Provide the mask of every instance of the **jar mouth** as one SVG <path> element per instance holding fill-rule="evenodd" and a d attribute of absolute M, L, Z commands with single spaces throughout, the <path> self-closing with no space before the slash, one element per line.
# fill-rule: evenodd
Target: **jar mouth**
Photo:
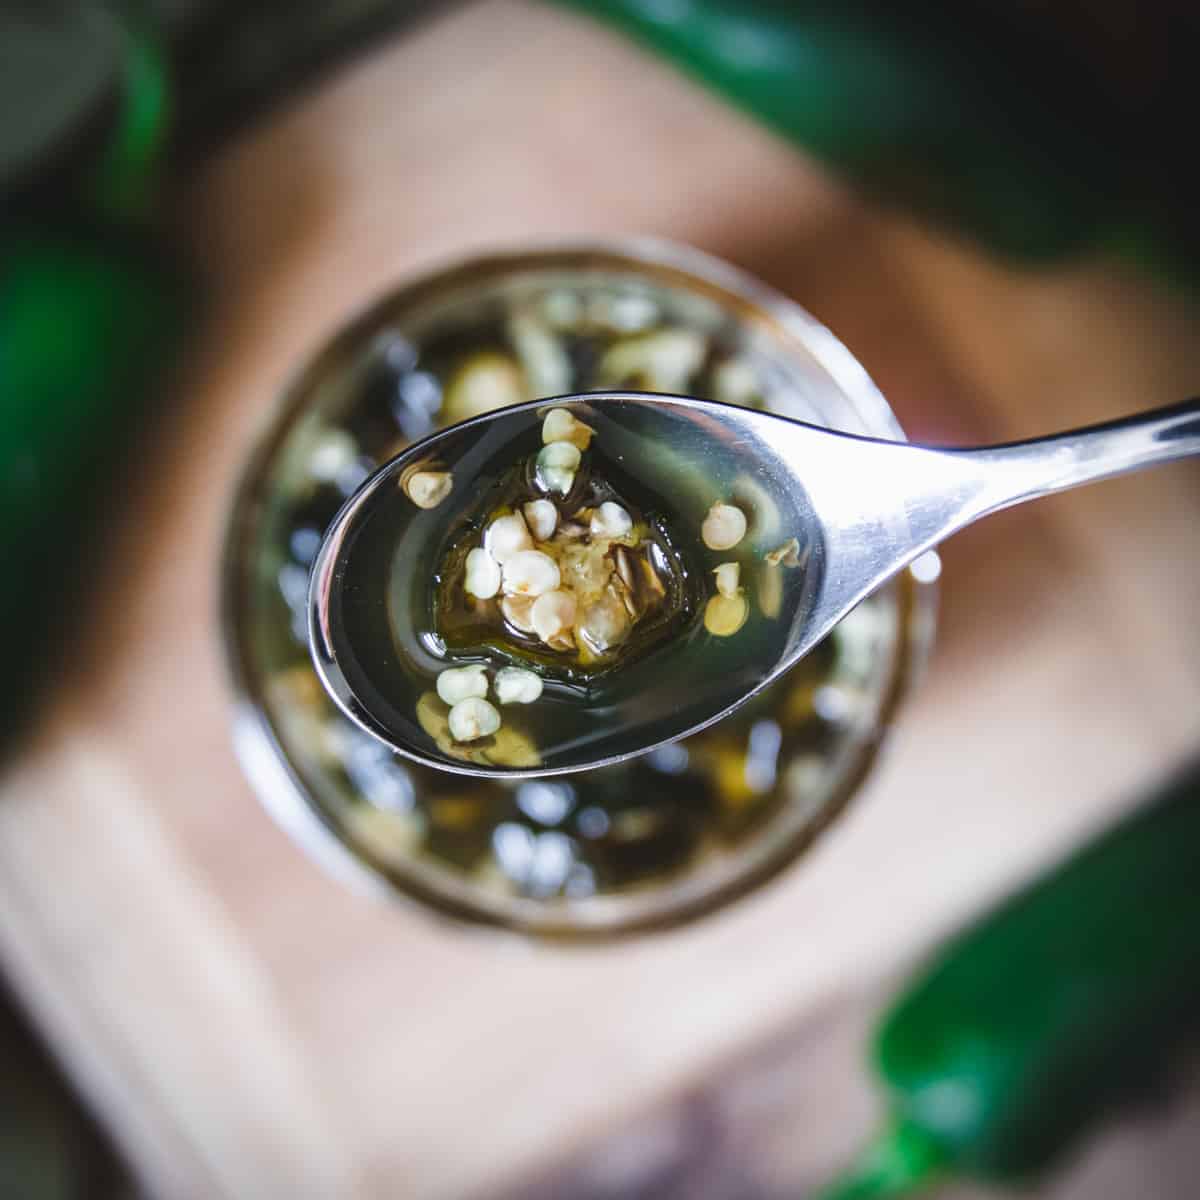
<path fill-rule="evenodd" d="M 303 511 L 318 449 L 323 488 L 350 490 L 368 468 L 337 424 L 372 386 L 371 364 L 433 346 L 440 329 L 466 327 L 469 314 L 552 281 L 572 281 L 579 296 L 599 295 L 615 281 L 631 285 L 620 296 L 659 296 L 662 309 L 709 332 L 707 372 L 724 365 L 714 346 L 737 346 L 768 387 L 804 397 L 803 419 L 898 441 L 904 436 L 886 401 L 848 349 L 796 304 L 730 266 L 688 247 L 643 238 L 594 242 L 546 242 L 472 256 L 402 284 L 350 321 L 304 365 L 284 391 L 244 470 L 227 519 L 222 574 L 222 640 L 234 702 L 234 748 L 261 802 L 310 854 L 351 884 L 475 925 L 565 940 L 595 940 L 665 928 L 712 911 L 762 884 L 796 859 L 844 809 L 874 762 L 883 729 L 927 656 L 932 641 L 935 586 L 907 571 L 879 596 L 874 657 L 861 652 L 852 685 L 838 686 L 853 699 L 853 711 L 830 715 L 840 731 L 818 752 L 775 751 L 777 764 L 790 772 L 747 832 L 720 846 L 678 799 L 665 765 L 657 797 L 653 776 L 642 778 L 638 792 L 644 812 L 679 809 L 704 851 L 681 865 L 614 890 L 598 884 L 572 895 L 568 881 L 551 893 L 534 876 L 482 877 L 430 852 L 434 809 L 449 793 L 430 799 L 424 777 L 368 782 L 371 754 L 315 715 L 324 704 L 310 661 L 297 656 L 286 594 L 308 583 L 296 546 L 319 535 L 320 513 Z M 569 833 L 542 821 L 535 808 L 503 826 L 515 860 L 535 862 L 543 850 L 559 869 L 566 844 L 589 845 L 574 825 Z M 393 410 L 395 446 L 421 435 L 415 403 L 401 413 L 382 393 L 371 401 L 370 420 Z M 497 828 L 484 851 L 506 870 Z M 725 770 L 716 750 L 702 748 L 706 771 Z M 437 375 L 444 408 L 454 400 L 450 377 Z M 400 381 L 418 389 L 421 370 L 407 368 Z M 418 824 L 429 834 L 423 845 L 415 841 Z M 775 719 L 769 712 L 758 726 L 762 733 Z M 807 768 L 812 786 L 799 783 Z"/>

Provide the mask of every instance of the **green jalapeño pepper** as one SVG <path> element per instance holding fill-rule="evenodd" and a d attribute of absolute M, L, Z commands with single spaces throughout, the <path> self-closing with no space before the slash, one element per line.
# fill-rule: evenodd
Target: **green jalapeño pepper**
<path fill-rule="evenodd" d="M 0 706 L 0 738 L 7 741 L 28 713 L 29 685 L 39 680 L 73 615 L 80 552 L 93 543 L 113 470 L 128 452 L 158 375 L 182 334 L 186 297 L 179 269 L 170 261 L 150 223 L 159 161 L 165 142 L 170 103 L 165 54 L 153 32 L 120 21 L 96 4 L 19 7 L 3 21 L 16 58 L 31 61 L 12 81 L 9 135 L 27 118 L 33 129 L 51 138 L 45 146 L 7 135 L 0 142 L 3 218 L 0 224 L 0 564 L 4 571 L 0 618 L 12 636 L 6 660 L 8 686 Z M 94 105 L 68 88 L 59 73 L 81 64 L 99 43 L 112 51 L 96 68 L 102 94 L 105 68 L 113 74 L 111 103 Z M 34 69 L 45 60 L 59 65 L 59 72 Z M 97 113 L 75 112 L 66 100 Z M 34 170 L 43 157 L 52 167 Z"/>
<path fill-rule="evenodd" d="M 955 939 L 886 1013 L 877 1033 L 874 1060 L 889 1095 L 894 1122 L 845 1177 L 824 1194 L 823 1200 L 854 1200 L 919 1193 L 942 1177 L 962 1175 L 996 1183 L 1023 1184 L 1049 1166 L 1119 1103 L 1159 1087 L 1200 1026 L 1200 767 L 1174 781 L 1165 793 Z"/>
<path fill-rule="evenodd" d="M 1200 233 L 1189 209 L 1196 176 L 1190 149 L 1171 132 L 1193 103 L 1185 73 L 1168 69 L 1200 40 L 1200 25 L 1182 12 L 1155 9 L 1136 24 L 1110 28 L 1078 6 L 914 3 L 856 0 L 564 0 L 615 24 L 877 197 L 975 237 L 991 249 L 1032 262 L 1055 260 L 1084 249 L 1115 249 L 1182 280 L 1200 280 Z"/>

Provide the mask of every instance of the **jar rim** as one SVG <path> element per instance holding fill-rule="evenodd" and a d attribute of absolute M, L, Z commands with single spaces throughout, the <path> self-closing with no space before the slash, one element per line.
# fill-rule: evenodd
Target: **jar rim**
<path fill-rule="evenodd" d="M 899 634 L 875 712 L 872 736 L 844 744 L 838 751 L 846 760 L 831 767 L 834 784 L 817 817 L 798 821 L 793 830 L 781 829 L 783 810 L 735 853 L 739 866 L 716 884 L 702 872 L 684 874 L 646 889 L 590 896 L 561 905 L 530 898 L 510 898 L 506 906 L 489 906 L 481 890 L 446 869 L 416 863 L 402 878 L 396 864 L 373 861 L 362 846 L 351 849 L 345 832 L 316 796 L 283 741 L 264 700 L 265 679 L 254 663 L 249 622 L 242 617 L 248 551 L 273 464 L 308 408 L 315 382 L 360 354 L 375 330 L 392 323 L 397 311 L 415 311 L 455 291 L 538 270 L 632 270 L 657 282 L 709 297 L 738 319 L 766 330 L 787 351 L 801 350 L 831 378 L 867 434 L 905 441 L 895 414 L 864 368 L 836 336 L 792 300 L 734 266 L 694 248 L 656 238 L 634 237 L 605 239 L 543 239 L 457 256 L 400 282 L 366 305 L 302 362 L 269 410 L 244 464 L 225 518 L 221 572 L 220 626 L 226 677 L 233 696 L 233 741 L 236 754 L 258 798 L 275 820 L 326 869 L 353 887 L 453 919 L 458 927 L 502 929 L 543 939 L 592 942 L 671 928 L 721 908 L 782 872 L 845 809 L 875 762 L 884 730 L 932 648 L 937 585 L 906 571 L 894 584 Z"/>

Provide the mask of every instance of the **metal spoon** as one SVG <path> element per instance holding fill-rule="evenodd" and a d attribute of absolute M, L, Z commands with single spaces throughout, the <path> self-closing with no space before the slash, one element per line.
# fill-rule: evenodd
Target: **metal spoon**
<path fill-rule="evenodd" d="M 309 601 L 311 651 L 322 683 L 347 716 L 400 753 L 427 765 L 470 775 L 518 776 L 560 774 L 618 762 L 697 731 L 725 716 L 792 667 L 857 604 L 930 548 L 983 516 L 1060 490 L 1200 453 L 1200 401 L 1023 443 L 968 449 L 939 449 L 845 435 L 766 413 L 696 399 L 632 393 L 604 392 L 510 407 L 455 426 L 414 445 L 379 470 L 346 503 L 327 532 L 312 571 Z M 697 531 L 711 502 L 732 498 L 750 513 L 749 532 L 736 552 L 755 562 L 795 537 L 799 550 L 783 568 L 777 615 L 758 617 L 732 638 L 683 638 L 629 667 L 618 720 L 612 705 L 549 698 L 556 736 L 537 758 L 509 767 L 430 735 L 415 716 L 420 693 L 443 666 L 428 638 L 428 597 L 439 544 L 446 538 L 448 511 L 418 508 L 403 495 L 399 478 L 415 464 L 443 463 L 453 472 L 456 498 L 471 494 L 489 462 L 515 461 L 540 446 L 540 414 L 563 406 L 596 430 L 593 449 L 657 492 L 671 519 Z M 503 714 L 537 733 L 537 705 Z M 398 669 L 402 660 L 425 665 L 425 682 Z M 710 554 L 705 571 L 730 554 Z"/>

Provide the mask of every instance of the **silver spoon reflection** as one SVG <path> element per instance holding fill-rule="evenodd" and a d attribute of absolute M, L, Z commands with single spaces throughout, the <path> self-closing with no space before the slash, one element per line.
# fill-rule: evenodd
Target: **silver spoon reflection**
<path fill-rule="evenodd" d="M 326 533 L 310 581 L 309 620 L 312 658 L 323 684 L 346 715 L 398 752 L 429 766 L 469 775 L 514 777 L 559 774 L 616 763 L 700 730 L 727 715 L 792 667 L 855 606 L 926 551 L 982 516 L 1044 495 L 1200 452 L 1200 404 L 1194 402 L 1117 422 L 1023 443 L 970 449 L 935 449 L 841 434 L 774 415 L 696 399 L 634 393 L 602 393 L 513 406 L 454 426 L 413 445 L 374 474 L 345 504 Z M 595 432 L 586 454 L 639 484 L 642 505 L 694 540 L 687 574 L 713 593 L 712 570 L 726 560 L 740 563 L 733 594 L 746 598 L 746 621 L 729 636 L 714 636 L 697 611 L 687 629 L 625 665 L 620 659 L 592 682 L 559 678 L 545 656 L 534 667 L 546 684 L 535 703 L 498 705 L 503 731 L 460 743 L 450 736 L 433 684 L 439 672 L 471 662 L 486 663 L 490 678 L 507 662 L 491 648 L 456 656 L 433 632 L 433 580 L 454 536 L 484 509 L 499 464 L 511 464 L 541 451 L 543 414 L 564 408 Z M 714 504 L 730 504 L 746 515 L 746 532 L 733 549 L 708 550 L 699 533 Z M 449 494 L 425 478 L 425 508 L 410 499 L 414 471 L 453 479 Z"/>

